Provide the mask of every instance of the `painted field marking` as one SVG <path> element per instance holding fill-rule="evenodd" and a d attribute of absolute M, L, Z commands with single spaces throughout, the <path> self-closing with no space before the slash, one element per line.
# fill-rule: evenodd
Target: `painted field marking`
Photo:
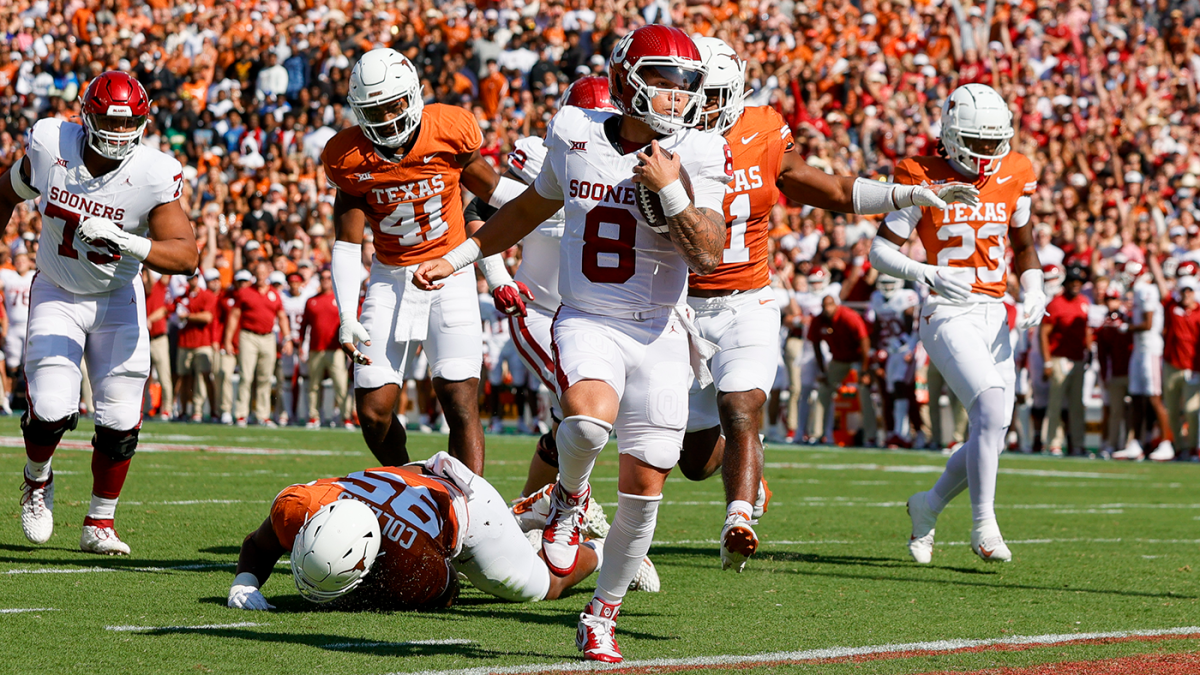
<path fill-rule="evenodd" d="M 220 629 L 252 627 L 268 625 L 269 624 L 250 622 L 237 622 L 239 623 L 221 624 L 213 624 L 190 626 L 105 626 L 105 630 L 119 632 L 173 631 Z"/>
<path fill-rule="evenodd" d="M 1102 544 L 1115 543 L 1131 543 L 1177 545 L 1200 545 L 1200 539 L 1159 539 L 1137 538 L 1133 539 L 1117 538 L 1060 538 L 1051 539 L 1006 540 L 1006 543 L 1016 545 L 1028 545 L 1078 543 Z M 786 546 L 860 545 L 864 546 L 872 543 L 861 540 L 779 540 L 763 537 L 760 541 L 766 548 L 771 545 Z M 692 540 L 654 540 L 651 546 L 694 545 L 719 544 L 718 539 L 694 539 Z M 968 546 L 970 541 L 951 541 L 945 542 L 937 541 L 936 546 Z"/>
<path fill-rule="evenodd" d="M 617 664 L 577 661 L 548 664 L 532 664 L 502 667 L 485 667 L 437 671 L 397 672 L 389 675 L 531 675 L 542 673 L 597 671 L 637 672 L 642 671 L 659 672 L 767 664 L 830 662 L 854 658 L 893 659 L 905 658 L 924 653 L 947 653 L 967 650 L 986 649 L 1025 648 L 1063 644 L 1151 638 L 1190 639 L 1200 638 L 1200 626 L 1156 630 L 1125 631 L 1027 636 L 1014 636 L 996 639 L 966 639 L 853 647 L 837 647 L 796 651 L 763 653 L 751 655 L 721 655 L 675 659 L 628 660 Z"/>
<path fill-rule="evenodd" d="M 0 609 L 0 614 L 11 614 L 30 613 L 39 612 L 60 611 L 52 608 L 11 608 L 9 609 Z"/>
<path fill-rule="evenodd" d="M 449 638 L 451 639 L 438 639 L 392 642 L 347 642 L 316 645 L 322 648 L 336 650 L 362 648 L 424 646 L 467 645 L 478 644 L 472 640 Z"/>
<path fill-rule="evenodd" d="M 802 469 L 848 471 L 856 470 L 922 474 L 941 474 L 944 470 L 944 464 L 929 465 L 864 463 L 846 463 L 834 464 L 779 462 L 765 462 L 764 469 Z M 1119 480 L 1144 480 L 1145 476 L 1132 474 L 1080 471 L 1029 469 L 1007 468 L 998 469 L 999 474 L 1040 477 L 1110 479 Z"/>
<path fill-rule="evenodd" d="M 235 563 L 211 563 L 207 564 L 195 564 L 165 567 L 132 567 L 126 568 L 112 567 L 60 568 L 18 569 L 8 570 L 4 573 L 8 575 L 27 574 L 75 574 L 94 573 L 127 572 L 157 573 L 171 571 L 183 571 L 235 567 Z"/>
<path fill-rule="evenodd" d="M 205 453 L 243 455 L 289 455 L 312 456 L 361 456 L 364 452 L 351 452 L 319 450 L 261 448 L 230 446 L 169 444 L 163 443 L 139 443 L 137 451 L 149 453 Z M 93 447 L 89 441 L 61 440 L 57 448 L 66 450 L 93 452 Z M 0 447 L 24 447 L 23 437 L 0 436 Z"/>

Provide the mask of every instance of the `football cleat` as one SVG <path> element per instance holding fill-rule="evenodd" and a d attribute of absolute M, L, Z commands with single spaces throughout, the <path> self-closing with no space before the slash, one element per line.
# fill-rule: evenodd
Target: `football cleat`
<path fill-rule="evenodd" d="M 918 492 L 910 497 L 907 502 L 906 508 L 912 523 L 912 528 L 908 545 L 909 552 L 914 561 L 921 564 L 927 564 L 931 562 L 937 516 L 929 507 L 926 500 L 926 492 Z"/>
<path fill-rule="evenodd" d="M 114 521 L 110 519 L 104 520 L 85 518 L 80 543 L 81 551 L 106 555 L 130 555 L 130 547 L 120 540 L 113 526 Z"/>
<path fill-rule="evenodd" d="M 661 583 L 656 568 L 652 562 L 648 557 L 644 557 L 642 562 L 638 569 L 636 574 L 629 587 L 630 591 L 659 592 L 661 588 Z"/>
<path fill-rule="evenodd" d="M 1174 461 L 1176 454 L 1172 442 L 1168 440 L 1163 440 L 1155 450 L 1148 455 L 1148 459 L 1159 462 Z"/>
<path fill-rule="evenodd" d="M 747 517 L 745 513 L 735 512 L 727 516 L 721 536 L 720 556 L 723 570 L 734 569 L 738 574 L 742 571 L 748 558 L 752 556 L 758 547 L 758 539 L 752 527 L 755 522 Z"/>
<path fill-rule="evenodd" d="M 46 480 L 39 482 L 31 481 L 26 474 L 22 483 L 21 512 L 21 523 L 24 534 L 29 541 L 36 544 L 42 544 L 49 540 L 53 531 L 53 500 L 54 496 L 53 473 Z"/>
<path fill-rule="evenodd" d="M 1052 446 L 1049 450 L 1049 455 L 1055 457 L 1062 457 L 1064 454 L 1062 448 L 1057 446 Z"/>
<path fill-rule="evenodd" d="M 305 425 L 305 429 L 321 429 L 321 424 L 319 418 L 309 418 Z"/>
<path fill-rule="evenodd" d="M 231 414 L 227 412 L 221 414 L 219 423 L 223 425 L 232 425 L 233 421 Z"/>
<path fill-rule="evenodd" d="M 756 520 L 760 518 L 767 512 L 771 499 L 773 495 L 768 485 L 767 481 L 764 476 L 760 481 L 759 487 L 753 507 L 752 519 Z"/>
<path fill-rule="evenodd" d="M 1112 454 L 1112 459 L 1117 460 L 1123 460 L 1140 461 L 1144 459 L 1144 452 L 1140 443 L 1135 439 L 1131 439 L 1128 443 L 1125 448 Z"/>
<path fill-rule="evenodd" d="M 991 520 L 976 524 L 971 533 L 971 548 L 983 560 L 987 562 L 1009 562 L 1013 559 L 1011 552 L 1006 545 L 995 521 Z"/>
<path fill-rule="evenodd" d="M 586 509 L 584 516 L 583 529 L 584 536 L 589 539 L 602 539 L 606 538 L 610 528 L 606 515 L 602 506 L 599 502 L 589 496 Z"/>
<path fill-rule="evenodd" d="M 551 494 L 550 509 L 543 530 L 542 548 L 546 562 L 551 571 L 558 576 L 567 576 L 574 571 L 578 557 L 578 549 L 582 539 L 582 533 L 587 505 L 590 498 L 590 488 L 585 488 L 582 493 L 575 495 L 567 495 L 560 484 L 556 484 Z"/>
<path fill-rule="evenodd" d="M 236 426 L 240 428 L 247 428 L 248 424 L 246 419 L 242 417 L 239 417 L 236 422 Z"/>
<path fill-rule="evenodd" d="M 615 621 L 620 605 L 606 603 L 595 597 L 581 614 L 577 626 L 576 645 L 587 659 L 610 663 L 619 663 L 624 659 L 615 638 Z M 599 614 L 594 613 L 594 605 L 600 605 Z"/>
<path fill-rule="evenodd" d="M 537 530 L 540 537 L 550 511 L 550 495 L 556 483 L 550 483 L 528 496 L 512 501 L 510 509 L 523 531 Z"/>

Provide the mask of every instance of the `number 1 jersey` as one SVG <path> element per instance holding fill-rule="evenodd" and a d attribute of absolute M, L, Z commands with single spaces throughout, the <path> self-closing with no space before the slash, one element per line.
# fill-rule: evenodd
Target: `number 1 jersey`
<path fill-rule="evenodd" d="M 559 287 L 563 304 L 587 313 L 623 316 L 682 303 L 686 290 L 689 268 L 670 240 L 654 232 L 644 221 L 636 205 L 633 168 L 638 164 L 637 151 L 623 153 L 618 135 L 621 115 L 567 106 L 552 119 L 545 141 L 547 158 L 534 185 L 540 195 L 550 200 L 563 200 L 566 223 L 560 253 Z M 725 185 L 732 178 L 732 157 L 726 141 L 718 135 L 687 129 L 658 140 L 660 148 L 679 155 L 693 186 L 695 205 L 722 215 Z"/>

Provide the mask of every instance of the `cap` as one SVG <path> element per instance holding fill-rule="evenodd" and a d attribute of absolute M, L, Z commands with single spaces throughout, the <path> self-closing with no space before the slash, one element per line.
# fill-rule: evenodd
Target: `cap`
<path fill-rule="evenodd" d="M 277 270 L 270 273 L 268 277 L 269 283 L 273 285 L 278 284 L 286 284 L 286 277 L 283 272 Z"/>
<path fill-rule="evenodd" d="M 1105 293 L 1105 299 L 1122 299 L 1122 292 L 1120 287 L 1114 284 L 1115 285 L 1109 285 Z"/>
<path fill-rule="evenodd" d="M 235 273 L 234 278 L 235 282 L 252 281 L 254 280 L 254 276 L 247 270 L 240 270 Z"/>
<path fill-rule="evenodd" d="M 1170 237 L 1183 236 L 1187 236 L 1187 229 L 1180 225 L 1170 227 L 1169 234 Z"/>
<path fill-rule="evenodd" d="M 1200 182 L 1195 174 L 1191 173 L 1185 173 L 1180 182 L 1181 187 L 1196 188 Z"/>
<path fill-rule="evenodd" d="M 315 265 L 313 261 L 309 259 L 302 259 L 296 264 L 300 268 L 315 268 Z"/>
<path fill-rule="evenodd" d="M 1064 281 L 1067 282 L 1074 281 L 1078 281 L 1082 282 L 1086 280 L 1086 273 L 1081 267 L 1075 266 L 1071 266 L 1067 268 Z"/>
<path fill-rule="evenodd" d="M 211 281 L 216 280 L 220 278 L 220 273 L 217 269 L 209 269 L 205 270 L 204 275 L 205 281 Z"/>
<path fill-rule="evenodd" d="M 244 245 L 244 250 L 248 252 L 250 251 L 257 250 L 261 248 L 261 244 L 256 240 L 251 239 Z"/>
<path fill-rule="evenodd" d="M 287 283 L 294 281 L 303 283 L 303 276 L 296 272 L 292 272 L 286 276 Z"/>
<path fill-rule="evenodd" d="M 1139 171 L 1131 170 L 1126 172 L 1124 178 L 1125 182 L 1130 183 L 1140 183 L 1144 180 L 1142 175 Z"/>
<path fill-rule="evenodd" d="M 1186 289 L 1196 292 L 1200 286 L 1200 281 L 1197 281 L 1196 277 L 1184 277 L 1177 280 L 1177 289 L 1181 291 Z"/>
<path fill-rule="evenodd" d="M 914 65 L 921 66 L 930 65 L 930 60 L 927 54 L 923 53 L 919 53 L 914 56 L 913 61 Z"/>
<path fill-rule="evenodd" d="M 308 232 L 311 237 L 323 237 L 326 235 L 326 231 L 325 227 L 321 224 L 318 223 L 313 225 L 309 228 Z"/>

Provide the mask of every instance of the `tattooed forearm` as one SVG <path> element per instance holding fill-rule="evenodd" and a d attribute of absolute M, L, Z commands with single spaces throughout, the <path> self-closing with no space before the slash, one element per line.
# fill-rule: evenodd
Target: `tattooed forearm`
<path fill-rule="evenodd" d="M 709 209 L 702 209 L 690 205 L 680 213 L 667 218 L 671 240 L 690 268 L 698 274 L 703 275 L 713 272 L 721 262 L 726 236 L 725 223 L 720 215 Z"/>

